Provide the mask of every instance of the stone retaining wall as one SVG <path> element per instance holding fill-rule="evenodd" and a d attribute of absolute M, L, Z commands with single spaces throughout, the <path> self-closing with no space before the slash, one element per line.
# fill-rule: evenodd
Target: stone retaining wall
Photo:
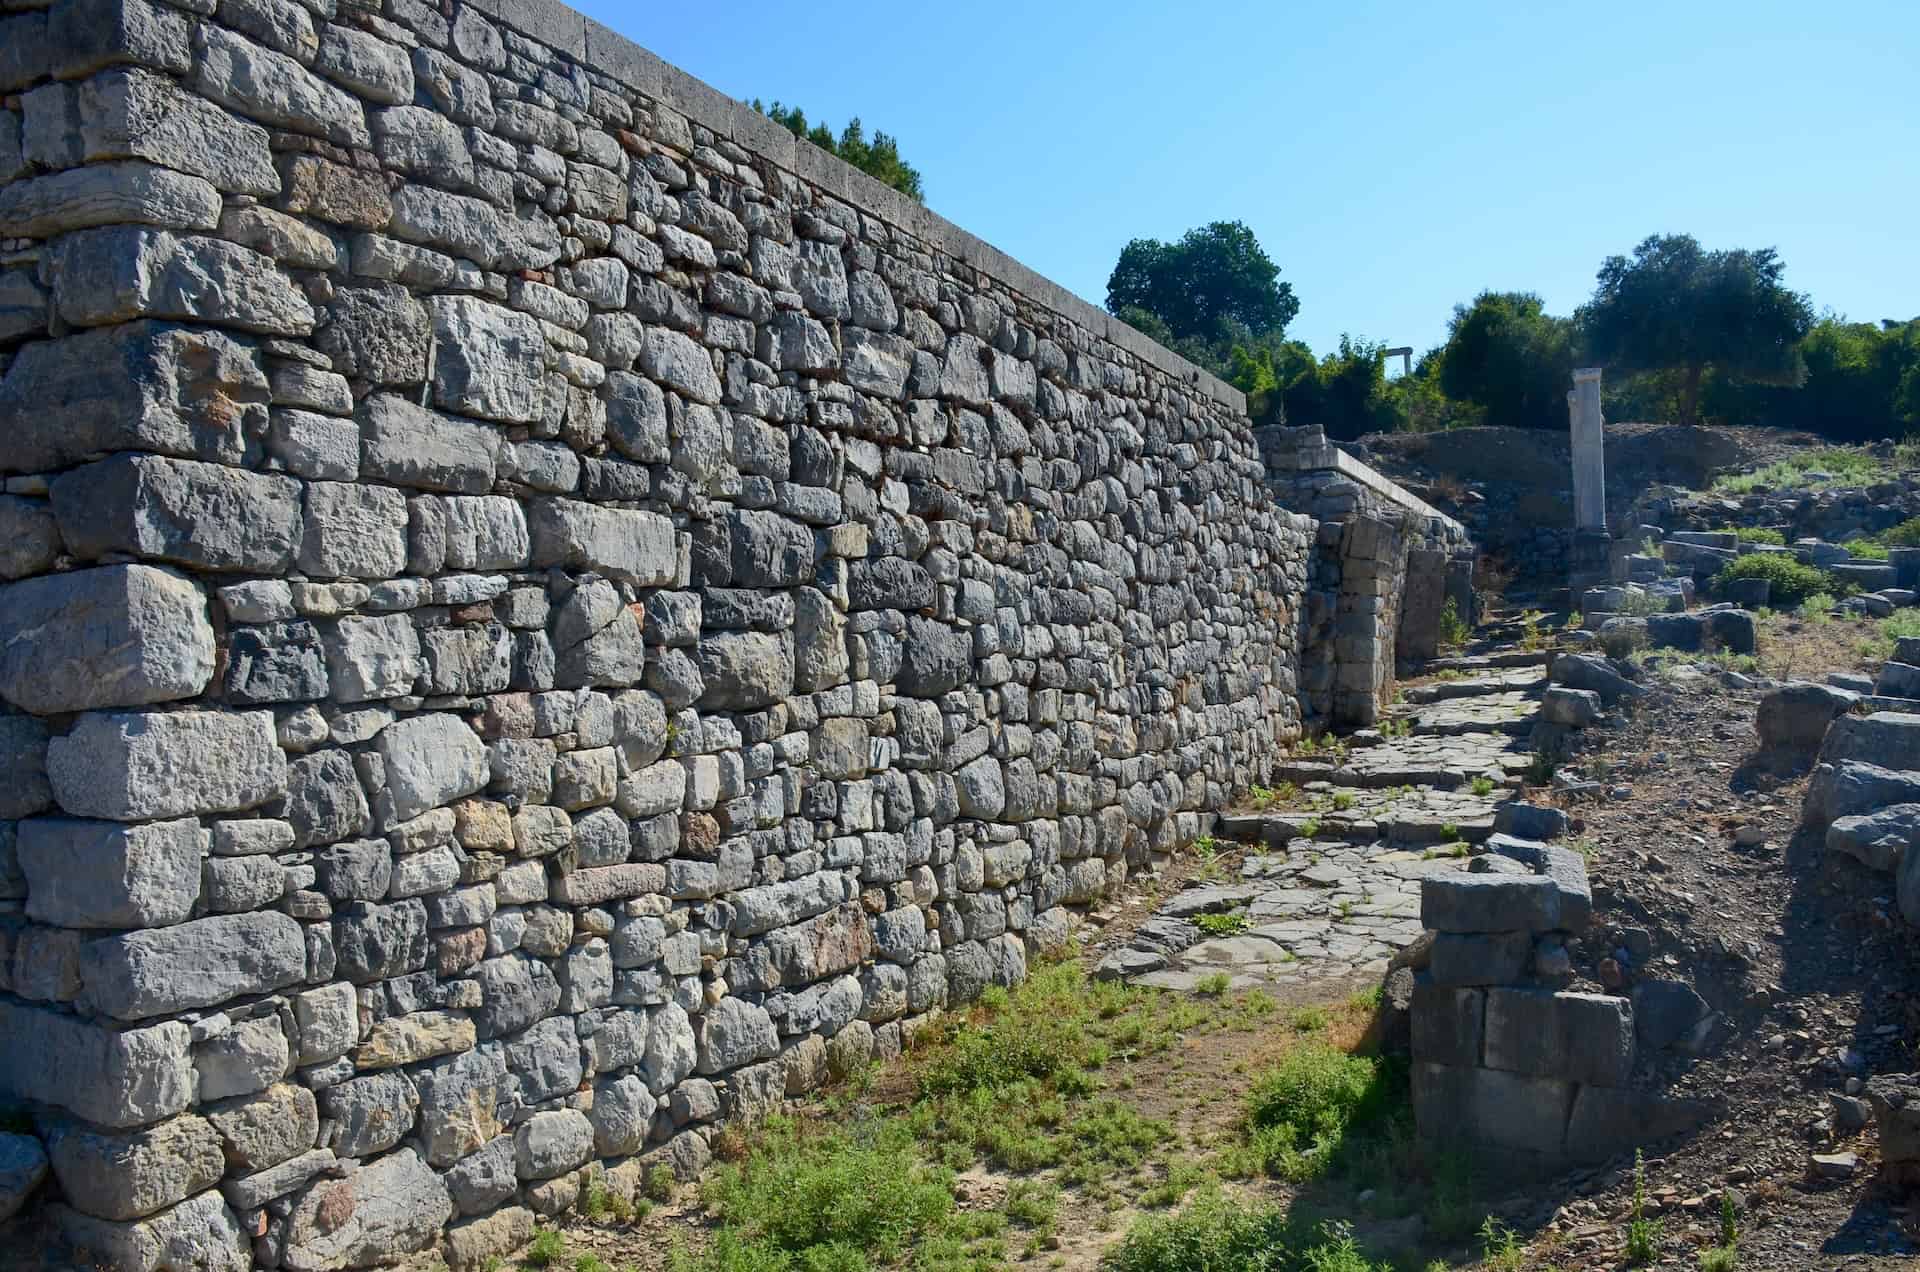
<path fill-rule="evenodd" d="M 1068 913 L 1193 836 L 1300 731 L 1295 675 L 1314 523 L 1275 504 L 1238 394 L 975 240 L 565 8 L 535 0 L 432 6 L 410 0 L 68 0 L 0 23 L 0 688 L 0 1095 L 31 1113 L 56 1180 L 48 1231 L 106 1267 L 346 1268 L 437 1246 L 460 1266 L 512 1246 L 594 1180 L 625 1193 L 652 1162 L 697 1171 L 713 1128 L 899 1046 L 925 1014 L 1007 982 L 1068 937 Z"/>

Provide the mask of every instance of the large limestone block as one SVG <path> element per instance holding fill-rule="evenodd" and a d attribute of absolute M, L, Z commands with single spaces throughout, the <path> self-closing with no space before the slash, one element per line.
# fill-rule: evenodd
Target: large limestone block
<path fill-rule="evenodd" d="M 196 321 L 269 335 L 304 336 L 315 328 L 315 311 L 305 295 L 269 256 L 223 240 L 134 226 L 109 226 L 84 231 L 61 238 L 52 259 L 53 297 L 60 316 L 74 326 L 102 326 L 144 317 Z"/>
<path fill-rule="evenodd" d="M 254 43 L 210 23 L 200 23 L 195 32 L 196 62 L 194 88 L 202 96 L 268 125 L 322 136 L 342 146 L 365 148 L 371 143 L 364 108 L 353 96 L 315 76 L 294 59 Z"/>
<path fill-rule="evenodd" d="M 111 707 L 132 707 L 197 696 L 206 686 L 214 669 L 214 638 L 203 595 L 194 585 L 170 573 L 145 565 L 117 565 L 37 578 L 0 586 L 0 697 L 26 711 L 44 715 Z"/>
<path fill-rule="evenodd" d="M 115 822 L 48 817 L 21 822 L 17 842 L 18 859 L 28 882 L 28 917 L 56 926 L 87 929 L 154 928 L 186 921 L 198 896 L 206 834 L 193 818 L 128 826 Z"/>
<path fill-rule="evenodd" d="M 444 1181 L 411 1149 L 402 1149 L 377 1160 L 342 1180 L 322 1179 L 299 1197 L 288 1220 L 288 1241 L 282 1265 L 291 1272 L 332 1272 L 336 1269 L 364 1267 L 428 1249 L 439 1240 L 443 1225 L 453 1216 L 453 1206 Z"/>
<path fill-rule="evenodd" d="M 347 616 L 323 631 L 323 640 L 334 699 L 344 704 L 410 695 L 425 666 L 418 632 L 406 614 L 373 616 Z"/>
<path fill-rule="evenodd" d="M 167 1022 L 140 1029 L 120 1030 L 82 1021 L 69 1014 L 0 1001 L 0 1037 L 7 1041 L 0 1049 L 0 1091 L 19 1098 L 61 1107 L 104 1127 L 127 1127 L 153 1122 L 185 1110 L 195 1097 L 190 1027 L 180 1022 Z"/>
<path fill-rule="evenodd" d="M 410 1079 L 419 1092 L 421 1138 L 429 1163 L 442 1169 L 488 1145 L 503 1129 L 497 1114 L 508 1072 L 498 1047 L 457 1054 L 414 1069 Z M 512 1157 L 509 1150 L 506 1168 L 511 1186 Z"/>
<path fill-rule="evenodd" d="M 1536 875 L 1463 874 L 1422 880 L 1422 925 L 1440 932 L 1455 933 L 1544 932 L 1560 926 L 1559 895 L 1552 880 Z"/>
<path fill-rule="evenodd" d="M 213 1006 L 239 996 L 266 993 L 300 982 L 306 976 L 306 944 L 300 923 L 274 911 L 208 917 L 168 928 L 134 932 L 96 940 L 83 945 L 80 960 L 83 1004 L 115 1019 L 131 1020 Z"/>
<path fill-rule="evenodd" d="M 103 1132 L 80 1127 L 62 1127 L 49 1138 L 48 1151 L 52 1169 L 68 1201 L 78 1209 L 97 1218 L 124 1221 L 148 1216 L 216 1183 L 225 1169 L 219 1135 L 205 1119 L 184 1115 L 154 1127 L 128 1133 Z"/>
<path fill-rule="evenodd" d="M 723 1073 L 757 1061 L 771 1059 L 779 1050 L 778 1034 L 767 1012 L 762 1008 L 739 998 L 728 997 L 704 1011 L 696 1026 L 698 1057 L 697 1071 L 703 1074 Z"/>
<path fill-rule="evenodd" d="M 171 78 L 140 67 L 115 67 L 80 86 L 79 111 L 87 159 L 120 158 L 147 160 L 203 178 L 227 193 L 267 197 L 280 193 L 281 181 L 274 166 L 267 129 L 242 120 L 214 104 L 182 90 Z"/>
<path fill-rule="evenodd" d="M 435 402 L 454 412 L 505 422 L 528 422 L 540 417 L 544 401 L 543 382 L 546 348 L 540 325 L 533 317 L 470 296 L 435 297 L 432 308 L 437 347 L 434 374 Z"/>
<path fill-rule="evenodd" d="M 536 567 L 557 566 L 600 571 L 650 588 L 672 583 L 677 562 L 673 524 L 665 517 L 645 511 L 609 508 L 571 499 L 538 498 L 529 505 L 527 518 L 533 562 Z"/>
<path fill-rule="evenodd" d="M 64 1206 L 50 1212 L 61 1235 L 82 1261 L 82 1266 L 114 1268 L 117 1272 L 245 1272 L 252 1266 L 251 1243 L 218 1191 L 206 1191 L 164 1212 L 130 1223 L 96 1220 Z"/>
<path fill-rule="evenodd" d="M 362 433 L 362 474 L 394 485 L 481 496 L 492 489 L 501 447 L 501 433 L 489 425 L 439 413 L 395 395 L 382 394 L 367 398 L 358 415 Z"/>
<path fill-rule="evenodd" d="M 47 238 L 71 231 L 100 226 L 134 223 L 177 229 L 211 231 L 217 227 L 221 206 L 221 195 L 207 180 L 137 161 L 91 165 L 41 177 L 15 181 L 0 188 L 0 236 Z"/>
<path fill-rule="evenodd" d="M 381 384 L 418 385 L 426 378 L 432 330 L 428 313 L 406 288 L 388 282 L 337 289 L 327 307 L 327 319 L 315 334 L 315 345 L 330 356 L 335 372 Z"/>
<path fill-rule="evenodd" d="M 405 568 L 408 518 L 405 497 L 399 490 L 350 482 L 313 482 L 307 486 L 303 535 L 298 554 L 300 568 L 313 578 L 384 579 L 398 574 Z"/>
<path fill-rule="evenodd" d="M 650 377 L 700 403 L 714 405 L 721 403 L 721 386 L 709 352 L 683 333 L 665 327 L 648 327 L 645 332 L 639 351 L 639 368 Z"/>
<path fill-rule="evenodd" d="M 57 477 L 51 488 L 53 510 L 69 551 L 85 559 L 123 552 L 208 569 L 278 574 L 288 569 L 301 536 L 301 484 L 292 478 L 188 460 L 123 453 Z"/>
<path fill-rule="evenodd" d="M 190 711 L 87 712 L 69 733 L 48 742 L 48 773 L 56 800 L 68 812 L 77 816 L 133 821 L 245 810 L 266 802 L 287 790 L 287 760 L 277 744 L 272 712 Z"/>
<path fill-rule="evenodd" d="M 1920 716 L 1903 712 L 1884 711 L 1865 716 L 1843 715 L 1833 722 L 1820 749 L 1819 758 L 1824 763 L 1859 761 L 1899 771 L 1920 770 Z"/>
<path fill-rule="evenodd" d="M 794 686 L 794 647 L 791 633 L 735 632 L 709 632 L 699 645 L 698 658 L 705 689 L 699 701 L 704 708 L 746 710 L 770 707 L 792 694 Z"/>
<path fill-rule="evenodd" d="M 228 1169 L 235 1173 L 251 1175 L 297 1157 L 313 1148 L 320 1127 L 314 1094 L 304 1086 L 284 1082 L 263 1091 L 207 1105 L 206 1116 L 216 1132 Z"/>
<path fill-rule="evenodd" d="M 41 472 L 63 468 L 106 452 L 136 450 L 236 464 L 245 460 L 248 437 L 263 434 L 267 423 L 269 384 L 251 341 L 216 331 L 143 321 L 25 345 L 0 383 L 0 419 L 8 420 L 8 444 L 0 449 L 0 472 Z"/>
<path fill-rule="evenodd" d="M 377 745 L 385 763 L 389 794 L 392 798 L 395 818 L 404 821 L 485 788 L 491 774 L 485 745 L 458 717 L 445 713 L 428 713 L 394 723 L 380 734 Z"/>

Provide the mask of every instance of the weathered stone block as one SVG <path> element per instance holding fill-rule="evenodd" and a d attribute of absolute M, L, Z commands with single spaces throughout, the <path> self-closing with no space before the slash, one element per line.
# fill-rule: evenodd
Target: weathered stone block
<path fill-rule="evenodd" d="M 441 407 L 464 414 L 507 422 L 527 422 L 539 417 L 542 407 L 541 385 L 545 370 L 545 344 L 537 319 L 473 297 L 435 297 L 431 305 L 438 350 L 434 371 L 435 400 Z"/>
<path fill-rule="evenodd" d="M 269 335 L 302 336 L 312 332 L 316 320 L 312 304 L 270 257 L 224 240 L 133 226 L 112 226 L 87 230 L 62 237 L 53 255 L 54 302 L 63 319 L 76 326 L 97 326 L 144 318 L 198 321 Z"/>
<path fill-rule="evenodd" d="M 1434 984 L 1444 986 L 1478 986 L 1511 984 L 1523 978 L 1533 956 L 1534 941 L 1531 933 L 1522 931 L 1484 934 L 1436 933 L 1431 949 L 1429 971 Z"/>
<path fill-rule="evenodd" d="M 1477 1143 L 1494 1148 L 1523 1151 L 1554 1158 L 1562 1151 L 1576 1084 L 1561 1079 L 1526 1076 L 1492 1069 L 1453 1066 L 1415 1061 L 1412 1074 L 1413 1102 L 1417 1127 L 1423 1140 L 1448 1144 Z"/>
<path fill-rule="evenodd" d="M 1486 992 L 1476 988 L 1454 988 L 1422 983 L 1415 986 L 1411 1002 L 1410 1019 L 1413 1055 L 1418 1060 L 1430 1063 L 1467 1067 L 1480 1066 L 1484 1033 Z"/>
<path fill-rule="evenodd" d="M 1499 986 L 1487 991 L 1485 1063 L 1488 1068 L 1609 1086 L 1623 1086 L 1631 1072 L 1634 1050 L 1634 1013 L 1626 999 L 1594 994 L 1563 993 Z"/>
<path fill-rule="evenodd" d="M 371 141 L 364 108 L 353 96 L 321 80 L 292 58 L 256 44 L 213 24 L 203 23 L 195 28 L 195 91 L 243 115 L 280 128 L 322 136 L 342 146 L 367 148 Z"/>
<path fill-rule="evenodd" d="M 134 932 L 92 941 L 81 948 L 82 1003 L 115 1019 L 130 1020 L 215 1005 L 243 995 L 268 993 L 303 980 L 307 970 L 305 937 L 298 922 L 273 911 L 203 918 L 168 928 Z"/>
<path fill-rule="evenodd" d="M 603 571 L 641 586 L 661 586 L 672 582 L 676 564 L 675 538 L 672 523 L 656 513 L 602 507 L 571 499 L 539 498 L 527 505 L 527 516 L 534 566 L 556 566 Z"/>
<path fill-rule="evenodd" d="M 427 1249 L 437 1242 L 453 1208 L 445 1183 L 412 1149 L 402 1149 L 367 1165 L 342 1180 L 320 1180 L 300 1196 L 287 1220 L 287 1244 L 283 1265 L 290 1272 L 330 1272 L 334 1269 L 367 1266 Z"/>
<path fill-rule="evenodd" d="M 1543 932 L 1560 926 L 1559 893 L 1550 879 L 1528 875 L 1454 874 L 1424 879 L 1421 886 L 1421 921 L 1425 927 L 1441 932 L 1454 933 Z"/>
<path fill-rule="evenodd" d="M 194 1095 L 194 1072 L 190 1054 L 190 1030 L 184 1023 L 168 1022 L 141 1029 L 120 1030 L 83 1021 L 68 1014 L 0 1001 L 0 1036 L 8 1040 L 0 1050 L 0 1089 L 21 1098 L 65 1108 L 101 1126 L 124 1127 L 153 1122 L 187 1109 Z"/>
<path fill-rule="evenodd" d="M 270 712 L 122 712 L 82 714 L 71 732 L 48 742 L 48 773 L 54 793 L 62 808 L 73 815 L 131 821 L 233 811 L 255 807 L 286 791 L 287 762 L 277 743 Z"/>
<path fill-rule="evenodd" d="M 201 860 L 207 835 L 193 818 L 129 826 L 113 822 L 54 817 L 31 819 L 21 823 L 17 843 L 18 860 L 29 884 L 27 914 L 40 922 L 71 928 L 153 928 L 181 922 L 189 917 L 199 893 Z"/>
<path fill-rule="evenodd" d="M 223 465 L 149 455 L 121 454 L 61 475 L 51 485 L 52 507 L 68 550 L 85 559 L 123 552 L 207 569 L 269 574 L 285 573 L 300 539 L 301 483 L 283 476 L 248 472 Z"/>
<path fill-rule="evenodd" d="M 113 68 L 83 83 L 79 88 L 81 126 L 88 158 L 143 159 L 201 177 L 225 192 L 267 197 L 280 193 L 281 181 L 274 167 L 266 129 L 241 120 L 216 105 L 182 90 L 170 77 L 142 68 Z"/>
<path fill-rule="evenodd" d="M 0 188 L 0 233 L 8 237 L 50 238 L 63 233 L 100 226 L 132 223 L 187 230 L 212 231 L 218 224 L 222 198 L 207 180 L 136 161 L 90 165 L 51 175 L 15 181 Z"/>
<path fill-rule="evenodd" d="M 317 579 L 381 579 L 400 574 L 406 565 L 408 516 L 405 496 L 397 489 L 346 482 L 317 481 L 307 485 L 304 530 L 298 558 L 302 571 Z"/>
<path fill-rule="evenodd" d="M 31 579 L 0 586 L 0 697 L 27 711 L 43 715 L 111 707 L 132 707 L 196 696 L 206 687 L 214 668 L 214 640 L 203 594 L 192 584 L 168 572 L 143 565 L 117 565 Z"/>
<path fill-rule="evenodd" d="M 52 1207 L 49 1213 L 62 1239 L 84 1262 L 96 1266 L 152 1272 L 166 1272 L 174 1268 L 193 1268 L 197 1272 L 247 1272 L 252 1263 L 250 1243 L 218 1191 L 206 1191 L 160 1213 L 129 1223 L 98 1220 L 66 1207 Z"/>
<path fill-rule="evenodd" d="M 64 468 L 104 452 L 138 450 L 231 463 L 244 461 L 248 437 L 265 430 L 269 384 L 250 341 L 220 332 L 143 321 L 24 345 L 0 384 L 0 417 L 11 421 L 8 445 L 0 454 L 0 472 L 42 472 Z"/>

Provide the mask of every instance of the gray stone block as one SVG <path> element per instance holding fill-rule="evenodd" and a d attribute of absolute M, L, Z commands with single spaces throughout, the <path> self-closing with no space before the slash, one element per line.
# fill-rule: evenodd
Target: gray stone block
<path fill-rule="evenodd" d="M 1634 1013 L 1626 999 L 1590 994 L 1566 993 L 1498 986 L 1487 991 L 1484 1064 L 1490 1069 L 1611 1086 L 1624 1085 L 1631 1071 L 1634 1051 Z"/>
<path fill-rule="evenodd" d="M 1583 930 L 1591 920 L 1593 906 L 1590 881 L 1584 857 L 1572 849 L 1560 848 L 1504 833 L 1496 833 L 1486 841 L 1491 852 L 1526 865 L 1552 882 L 1558 897 L 1560 929 L 1576 932 Z"/>
<path fill-rule="evenodd" d="M 705 686 L 699 702 L 706 709 L 749 710 L 771 706 L 792 694 L 794 685 L 794 656 L 792 635 L 751 632 L 709 632 L 699 644 L 699 668 Z"/>
<path fill-rule="evenodd" d="M 538 418 L 542 404 L 540 388 L 545 371 L 545 344 L 537 319 L 474 297 L 436 297 L 430 303 L 438 349 L 434 370 L 435 401 L 443 408 L 475 417 L 506 422 L 527 422 Z"/>
<path fill-rule="evenodd" d="M 443 1226 L 452 1217 L 453 1208 L 445 1182 L 409 1147 L 392 1153 L 349 1175 L 340 1194 L 329 1180 L 317 1183 L 301 1194 L 287 1220 L 287 1243 L 284 1265 L 291 1272 L 326 1272 L 330 1269 L 368 1266 L 425 1250 L 439 1241 Z"/>
<path fill-rule="evenodd" d="M 485 788 L 490 777 L 486 747 L 458 717 L 442 713 L 427 713 L 394 723 L 382 732 L 376 742 L 386 767 L 387 792 L 392 798 L 395 819 L 405 821 Z"/>
<path fill-rule="evenodd" d="M 1445 933 L 1544 932 L 1560 927 L 1559 892 L 1552 880 L 1543 877 L 1483 874 L 1453 874 L 1425 878 L 1421 885 L 1421 921 L 1426 928 Z"/>
<path fill-rule="evenodd" d="M 190 1029 L 183 1023 L 167 1022 L 145 1028 L 121 1030 L 84 1021 L 67 1014 L 0 1000 L 0 1034 L 9 1044 L 0 1049 L 0 1090 L 19 1098 L 64 1108 L 104 1127 L 128 1127 L 154 1122 L 186 1109 L 194 1097 L 194 1072 L 190 1054 Z"/>
<path fill-rule="evenodd" d="M 0 472 L 42 472 L 66 467 L 104 452 L 136 449 L 237 464 L 245 458 L 247 437 L 265 428 L 269 384 L 250 342 L 224 333 L 149 322 L 138 322 L 25 345 L 0 382 L 0 417 L 13 421 L 8 447 L 0 455 Z"/>
<path fill-rule="evenodd" d="M 673 582 L 677 561 L 672 523 L 658 514 L 635 510 L 608 508 L 570 499 L 539 498 L 527 505 L 527 516 L 534 566 L 560 566 L 601 571 L 641 586 L 661 586 Z"/>
<path fill-rule="evenodd" d="M 1532 960 L 1534 941 L 1532 934 L 1523 931 L 1485 934 L 1436 933 L 1431 949 L 1429 971 L 1434 984 L 1442 986 L 1478 986 L 1511 984 L 1523 978 Z"/>
<path fill-rule="evenodd" d="M 68 472 L 51 483 L 52 507 L 68 550 L 85 559 L 122 552 L 212 570 L 273 574 L 287 571 L 300 540 L 301 483 L 283 476 L 251 473 L 223 465 L 144 455 L 122 454 Z"/>
<path fill-rule="evenodd" d="M 421 1097 L 420 1135 L 428 1162 L 437 1167 L 446 1167 L 487 1145 L 502 1129 L 495 1112 L 507 1074 L 499 1048 L 484 1048 L 437 1060 L 412 1070 L 411 1080 Z"/>
<path fill-rule="evenodd" d="M 196 696 L 206 687 L 214 668 L 214 638 L 201 591 L 169 572 L 142 565 L 120 564 L 0 585 L 0 697 L 27 711 L 45 715 L 102 708 L 138 706 Z"/>
<path fill-rule="evenodd" d="M 69 733 L 48 742 L 48 773 L 54 793 L 62 808 L 73 815 L 127 821 L 238 811 L 258 806 L 285 792 L 288 766 L 277 741 L 271 712 L 144 712 L 84 713 Z"/>
<path fill-rule="evenodd" d="M 541 1180 L 554 1178 L 583 1164 L 593 1156 L 595 1139 L 594 1127 L 585 1115 L 571 1108 L 536 1113 L 516 1130 L 514 1140 L 517 1175 L 524 1180 Z"/>
<path fill-rule="evenodd" d="M 418 899 L 407 899 L 389 905 L 357 904 L 341 908 L 334 916 L 334 942 L 338 958 L 337 971 L 342 978 L 357 983 L 386 979 L 417 971 L 426 965 L 429 947 L 427 919 L 424 906 Z"/>
<path fill-rule="evenodd" d="M 330 1146 L 336 1155 L 350 1157 L 368 1156 L 389 1150 L 411 1132 L 416 1122 L 420 1098 L 410 1080 L 400 1072 L 377 1072 L 340 1082 L 321 1091 L 318 1104 L 336 1129 Z"/>
<path fill-rule="evenodd" d="M 779 1051 L 778 1034 L 765 1009 L 738 998 L 728 997 L 708 1008 L 697 1021 L 698 1071 L 702 1074 L 720 1074 L 758 1061 L 772 1059 Z"/>
<path fill-rule="evenodd" d="M 205 918 L 162 929 L 135 932 L 94 940 L 81 947 L 82 1002 L 93 1010 L 120 1020 L 133 1020 L 219 1004 L 240 996 L 270 992 L 303 981 L 307 970 L 305 937 L 297 921 L 272 911 Z"/>
<path fill-rule="evenodd" d="M 315 314 L 311 303 L 271 257 L 225 240 L 134 226 L 111 226 L 86 230 L 61 238 L 52 261 L 54 304 L 61 317 L 74 326 L 98 326 L 146 317 L 204 322 L 267 335 L 304 336 L 314 330 Z"/>
<path fill-rule="evenodd" d="M 50 507 L 45 501 L 10 495 L 0 495 L 0 580 L 12 580 L 42 572 L 54 562 L 61 548 L 58 532 Z M 0 315 L 0 326 L 4 326 L 4 317 Z"/>
<path fill-rule="evenodd" d="M 1577 1088 L 1575 1083 L 1556 1078 L 1534 1077 L 1490 1069 L 1442 1065 L 1416 1061 L 1412 1069 L 1413 1104 L 1419 1135 L 1428 1142 L 1455 1145 L 1469 1143 L 1557 1158 L 1564 1148 L 1568 1118 Z"/>
<path fill-rule="evenodd" d="M 49 1167 L 47 1156 L 38 1141 L 31 1136 L 0 1132 L 0 1224 L 5 1222 L 19 1212 L 46 1177 Z"/>
<path fill-rule="evenodd" d="M 1598 1162 L 1635 1148 L 1689 1132 L 1704 1124 L 1713 1115 L 1713 1105 L 1703 1101 L 1666 1097 L 1649 1092 L 1585 1085 L 1575 1094 L 1567 1126 L 1564 1151 L 1567 1162 Z"/>
<path fill-rule="evenodd" d="M 390 394 L 369 397 L 357 412 L 362 430 L 362 470 L 366 476 L 395 485 L 479 496 L 492 488 L 502 446 L 501 433 L 493 426 L 433 411 Z"/>
<path fill-rule="evenodd" d="M 277 1014 L 241 1022 L 195 1048 L 192 1061 L 198 1080 L 198 1097 L 205 1102 L 264 1090 L 288 1074 L 294 1058 Z"/>
<path fill-rule="evenodd" d="M 266 128 L 240 120 L 218 106 L 182 90 L 172 78 L 140 67 L 113 68 L 82 83 L 79 88 L 80 121 L 88 158 L 143 159 L 201 177 L 225 192 L 267 197 L 280 193 L 280 179 L 274 167 Z"/>
<path fill-rule="evenodd" d="M 63 233 L 100 226 L 130 223 L 177 229 L 211 231 L 218 225 L 221 204 L 220 193 L 206 180 L 137 161 L 89 165 L 50 175 L 15 181 L 0 188 L 0 233 L 8 237 L 50 238 Z"/>
<path fill-rule="evenodd" d="M 329 681 L 324 648 L 318 630 L 308 622 L 292 622 L 233 629 L 227 647 L 226 700 L 238 706 L 323 700 L 329 696 Z"/>
<path fill-rule="evenodd" d="M 27 912 L 35 920 L 57 926 L 86 929 L 153 928 L 179 923 L 189 918 L 200 890 L 201 861 L 208 837 L 194 818 L 129 826 L 113 822 L 50 817 L 21 822 L 17 843 L 18 860 L 29 885 Z"/>
<path fill-rule="evenodd" d="M 1487 992 L 1476 988 L 1454 988 L 1420 982 L 1414 988 L 1410 1008 L 1412 1054 L 1416 1060 L 1438 1064 L 1471 1067 L 1481 1064 Z"/>
<path fill-rule="evenodd" d="M 220 1137 L 205 1119 L 185 1115 L 143 1130 L 120 1133 L 93 1130 L 78 1126 L 59 1127 L 48 1139 L 48 1159 L 68 1201 L 82 1212 L 97 1218 L 120 1221 L 143 1218 L 214 1185 L 224 1171 Z"/>
<path fill-rule="evenodd" d="M 321 136 L 342 146 L 367 148 L 371 141 L 364 108 L 350 94 L 316 77 L 291 57 L 260 46 L 215 25 L 202 23 L 195 29 L 195 91 L 204 97 L 268 125 Z"/>

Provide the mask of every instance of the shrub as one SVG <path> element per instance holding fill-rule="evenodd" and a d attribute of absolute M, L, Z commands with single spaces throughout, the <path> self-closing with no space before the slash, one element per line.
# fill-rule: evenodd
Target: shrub
<path fill-rule="evenodd" d="M 1842 545 L 1855 559 L 1884 561 L 1889 559 L 1889 548 L 1882 543 L 1863 538 L 1857 538 Z"/>
<path fill-rule="evenodd" d="M 1882 533 L 1879 537 L 1880 542 L 1891 547 L 1920 547 L 1920 517 L 1915 517 L 1901 523 Z"/>
<path fill-rule="evenodd" d="M 1780 546 L 1785 546 L 1786 542 L 1785 536 L 1781 531 L 1766 527 L 1749 526 L 1736 528 L 1734 532 L 1740 542 Z"/>
<path fill-rule="evenodd" d="M 1841 587 L 1825 571 L 1803 564 L 1786 554 L 1756 553 L 1738 557 L 1724 566 L 1714 579 L 1715 590 L 1723 592 L 1733 580 L 1753 578 L 1766 580 L 1770 586 L 1770 603 L 1776 606 L 1794 606 L 1816 593 L 1836 591 Z"/>
<path fill-rule="evenodd" d="M 1278 1206 L 1234 1202 L 1210 1186 L 1180 1213 L 1168 1217 L 1149 1216 L 1138 1221 L 1120 1245 L 1106 1256 L 1102 1272 L 1386 1272 L 1390 1266 L 1367 1260 L 1344 1225 L 1330 1222 L 1311 1229 L 1304 1221 L 1288 1217 Z"/>
<path fill-rule="evenodd" d="M 1246 913 L 1239 911 L 1223 913 L 1212 913 L 1199 915 L 1195 920 L 1196 924 L 1202 931 L 1211 936 L 1230 936 L 1245 930 L 1248 924 Z"/>
<path fill-rule="evenodd" d="M 862 1269 L 898 1259 L 920 1237 L 940 1230 L 954 1209 L 950 1175 L 918 1158 L 910 1128 L 900 1123 L 806 1132 L 785 1119 L 773 1119 L 745 1163 L 718 1168 L 705 1190 L 705 1199 L 722 1224 L 721 1238 L 703 1260 L 682 1266 L 714 1272 L 767 1268 Z"/>
<path fill-rule="evenodd" d="M 1345 1136 L 1356 1123 L 1378 1120 L 1392 1112 L 1392 1075 L 1385 1072 L 1385 1062 L 1377 1058 L 1350 1055 L 1322 1042 L 1309 1042 L 1286 1054 L 1276 1067 L 1256 1079 L 1249 1097 L 1247 1123 L 1253 1154 L 1264 1170 L 1298 1182 L 1318 1176 L 1329 1167 Z"/>
<path fill-rule="evenodd" d="M 1443 647 L 1452 648 L 1464 645 L 1470 637 L 1470 630 L 1461 615 L 1455 598 L 1449 596 L 1444 605 L 1439 618 L 1439 642 Z"/>

